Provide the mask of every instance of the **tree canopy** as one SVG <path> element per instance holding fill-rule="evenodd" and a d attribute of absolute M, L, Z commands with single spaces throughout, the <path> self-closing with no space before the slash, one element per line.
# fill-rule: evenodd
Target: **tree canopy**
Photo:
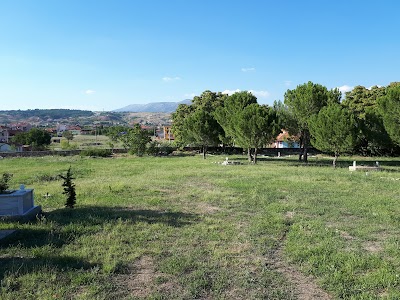
<path fill-rule="evenodd" d="M 273 108 L 258 104 L 255 96 L 249 92 L 245 91 L 235 93 L 226 99 L 223 106 L 220 106 L 216 111 L 215 115 L 217 120 L 221 125 L 227 136 L 231 137 L 235 145 L 247 148 L 249 161 L 257 162 L 257 150 L 262 147 L 280 132 L 276 113 Z M 252 156 L 251 149 L 255 149 Z"/>
<path fill-rule="evenodd" d="M 333 166 L 336 167 L 336 162 L 339 155 L 344 152 L 350 151 L 354 148 L 355 134 L 355 122 L 354 118 L 350 112 L 340 104 L 333 103 L 321 109 L 318 114 L 311 116 L 309 124 L 312 145 L 317 149 L 334 155 Z"/>
<path fill-rule="evenodd" d="M 308 151 L 308 147 L 310 142 L 309 125 L 309 121 L 311 117 L 319 112 L 321 108 L 331 103 L 339 103 L 341 98 L 341 93 L 337 88 L 329 91 L 326 87 L 319 84 L 315 84 L 310 81 L 309 82 L 298 86 L 292 90 L 287 90 L 284 96 L 284 102 L 287 106 L 291 114 L 296 121 L 297 126 L 297 130 L 296 130 L 300 137 L 300 142 L 302 150 L 299 156 L 299 160 L 307 161 Z"/>
<path fill-rule="evenodd" d="M 199 96 L 194 97 L 191 105 L 181 104 L 172 116 L 173 120 L 172 130 L 175 136 L 176 142 L 182 145 L 191 144 L 201 146 L 203 147 L 203 158 L 206 158 L 207 147 L 217 145 L 223 140 L 225 133 L 221 126 L 216 120 L 214 115 L 215 111 L 218 107 L 222 106 L 227 96 L 221 93 L 212 92 L 207 90 L 205 91 Z"/>
<path fill-rule="evenodd" d="M 151 141 L 151 134 L 149 131 L 142 129 L 139 124 L 135 124 L 133 128 L 129 128 L 127 131 L 120 135 L 119 140 L 121 140 L 125 149 L 128 149 L 129 153 L 134 154 L 138 156 L 143 156 L 146 152 L 146 148 L 147 144 Z"/>
<path fill-rule="evenodd" d="M 343 102 L 343 105 L 355 116 L 357 132 L 357 137 L 354 151 L 363 155 L 382 155 L 393 151 L 394 145 L 391 139 L 385 129 L 381 113 L 378 109 L 377 99 L 386 95 L 386 88 L 375 86 L 368 88 L 361 86 L 356 86 L 353 90 L 346 93 L 346 97 Z"/>
<path fill-rule="evenodd" d="M 400 84 L 398 85 L 393 85 L 388 87 L 385 96 L 381 97 L 378 101 L 380 112 L 382 113 L 384 125 L 387 132 L 394 142 L 400 145 L 400 129 L 399 131 L 400 125 Z"/>
<path fill-rule="evenodd" d="M 46 131 L 41 129 L 35 128 L 31 128 L 28 132 L 24 132 L 18 133 L 13 137 L 13 142 L 24 145 L 31 145 L 33 151 L 34 150 L 44 150 L 51 142 L 51 135 Z"/>

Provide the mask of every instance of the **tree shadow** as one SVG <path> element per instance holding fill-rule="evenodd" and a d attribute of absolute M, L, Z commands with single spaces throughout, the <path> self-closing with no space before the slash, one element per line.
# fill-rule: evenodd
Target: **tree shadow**
<path fill-rule="evenodd" d="M 22 275 L 40 271 L 43 268 L 52 268 L 57 269 L 62 271 L 71 270 L 88 270 L 93 268 L 97 266 L 96 264 L 92 264 L 84 260 L 83 260 L 68 256 L 37 256 L 33 258 L 27 257 L 0 257 L 0 283 L 8 274 L 12 274 L 12 276 L 22 276 Z"/>
<path fill-rule="evenodd" d="M 118 207 L 96 206 L 87 206 L 85 207 L 79 207 L 72 209 L 59 209 L 44 214 L 45 218 L 55 222 L 60 225 L 67 225 L 73 223 L 78 223 L 85 226 L 90 226 L 102 224 L 111 220 L 118 220 L 127 221 L 132 223 L 143 222 L 150 224 L 159 223 L 174 227 L 180 227 L 192 224 L 194 222 L 199 220 L 199 216 L 194 214 L 179 212 L 175 212 L 156 210 L 138 210 L 128 207 Z"/>
<path fill-rule="evenodd" d="M 353 165 L 353 161 L 356 160 L 358 166 L 376 166 L 376 162 L 378 161 L 383 170 L 393 172 L 400 172 L 399 170 L 390 167 L 400 167 L 400 161 L 397 157 L 389 160 L 379 160 L 379 158 L 370 157 L 361 159 L 353 158 L 348 157 L 344 158 L 339 157 L 336 163 L 336 168 L 347 168 Z M 333 158 L 329 159 L 325 158 L 321 159 L 310 157 L 307 163 L 299 161 L 297 156 L 289 157 L 264 157 L 260 156 L 257 161 L 269 162 L 279 162 L 288 166 L 304 167 L 311 166 L 328 167 L 332 167 L 332 162 Z"/>
<path fill-rule="evenodd" d="M 155 210 L 136 210 L 126 207 L 85 206 L 72 209 L 58 209 L 50 212 L 44 213 L 42 219 L 36 222 L 43 222 L 40 227 L 33 223 L 22 229 L 19 229 L 11 235 L 0 241 L 0 251 L 12 247 L 27 249 L 33 249 L 48 246 L 55 248 L 60 248 L 72 242 L 76 239 L 82 236 L 94 234 L 100 230 L 105 223 L 123 221 L 133 224 L 143 222 L 150 224 L 161 223 L 168 226 L 177 227 L 188 226 L 200 220 L 199 215 L 180 212 L 175 212 Z M 66 256 L 52 254 L 41 256 L 41 251 L 37 251 L 33 258 L 29 257 L 22 257 L 12 251 L 2 251 L 5 253 L 0 256 L 0 280 L 3 280 L 8 271 L 14 274 L 25 274 L 40 270 L 41 267 L 51 266 L 60 270 L 68 269 L 89 269 L 96 266 L 84 260 Z M 50 227 L 45 224 L 51 222 Z"/>
<path fill-rule="evenodd" d="M 43 213 L 42 222 L 52 222 L 51 229 L 41 229 L 32 227 L 17 230 L 12 236 L 0 241 L 0 249 L 2 248 L 19 245 L 28 248 L 41 247 L 47 245 L 54 247 L 59 248 L 66 244 L 83 235 L 92 234 L 98 231 L 99 226 L 107 222 L 118 221 L 128 222 L 132 224 L 142 222 L 150 224 L 161 223 L 173 227 L 180 227 L 190 225 L 200 220 L 198 215 L 188 213 L 153 210 L 137 210 L 127 207 L 86 206 L 72 209 L 66 208 Z"/>

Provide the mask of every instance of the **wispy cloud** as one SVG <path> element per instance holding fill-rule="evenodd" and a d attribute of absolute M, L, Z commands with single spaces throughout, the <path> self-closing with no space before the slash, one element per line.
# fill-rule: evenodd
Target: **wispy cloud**
<path fill-rule="evenodd" d="M 226 94 L 231 95 L 237 92 L 238 92 L 242 91 L 239 89 L 235 89 L 237 90 L 225 90 L 221 93 L 224 94 Z"/>
<path fill-rule="evenodd" d="M 379 85 L 373 85 L 375 86 L 371 86 L 367 89 L 370 90 L 374 87 L 376 86 L 376 87 L 380 88 L 383 86 Z"/>
<path fill-rule="evenodd" d="M 244 72 L 253 72 L 257 70 L 253 67 L 249 67 L 251 68 L 241 68 L 241 71 Z"/>
<path fill-rule="evenodd" d="M 164 77 L 161 79 L 165 82 L 170 82 L 177 81 L 181 80 L 181 78 L 177 76 L 175 77 Z"/>
<path fill-rule="evenodd" d="M 189 94 L 184 94 L 184 97 L 187 98 L 193 98 L 197 95 L 194 93 L 187 93 Z"/>
<path fill-rule="evenodd" d="M 251 93 L 258 98 L 268 98 L 270 95 L 271 94 L 267 91 L 263 91 L 249 90 L 247 91 Z M 231 95 L 237 92 L 238 92 L 242 91 L 239 89 L 235 89 L 237 90 L 225 90 L 221 93 Z"/>
<path fill-rule="evenodd" d="M 353 90 L 354 87 L 346 85 L 342 85 L 344 86 L 338 87 L 339 91 L 343 93 L 348 92 L 352 90 Z"/>
<path fill-rule="evenodd" d="M 268 98 L 270 95 L 271 94 L 267 91 L 260 91 L 250 90 L 248 91 L 252 93 L 252 94 L 258 98 Z"/>
<path fill-rule="evenodd" d="M 293 81 L 287 80 L 285 81 L 284 82 L 285 86 L 287 86 L 287 87 L 291 86 L 292 82 Z"/>
<path fill-rule="evenodd" d="M 85 91 L 85 94 L 90 95 L 96 93 L 96 91 L 89 89 Z"/>

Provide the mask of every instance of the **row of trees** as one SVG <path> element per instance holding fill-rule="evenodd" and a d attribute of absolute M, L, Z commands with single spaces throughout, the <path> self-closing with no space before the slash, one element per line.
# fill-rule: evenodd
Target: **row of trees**
<path fill-rule="evenodd" d="M 205 159 L 207 147 L 218 145 L 232 145 L 247 148 L 249 161 L 257 162 L 257 150 L 269 143 L 278 135 L 281 129 L 287 130 L 300 144 L 299 160 L 307 162 L 308 156 L 308 149 L 311 145 L 320 150 L 334 155 L 334 166 L 339 155 L 344 152 L 358 153 L 365 155 L 378 155 L 398 153 L 400 142 L 400 83 L 393 83 L 386 87 L 380 87 L 376 86 L 369 89 L 361 86 L 355 87 L 351 92 L 347 92 L 343 102 L 341 92 L 337 89 L 330 90 L 319 84 L 308 82 L 286 92 L 284 96 L 284 102 L 276 101 L 273 107 L 258 104 L 255 96 L 248 92 L 239 92 L 229 96 L 225 94 L 206 91 L 199 96 L 194 97 L 191 105 L 181 104 L 173 115 L 173 131 L 176 141 L 182 145 L 192 144 L 203 147 L 203 155 Z"/>
<path fill-rule="evenodd" d="M 208 146 L 214 146 L 219 144 L 226 145 L 236 145 L 247 149 L 249 161 L 257 162 L 257 150 L 262 147 L 280 132 L 278 117 L 274 109 L 266 105 L 259 105 L 255 96 L 248 92 L 239 92 L 229 96 L 225 94 L 206 91 L 199 96 L 194 97 L 191 105 L 181 104 L 173 115 L 173 125 L 172 129 L 177 143 L 182 145 L 191 144 L 198 145 L 203 147 L 203 156 L 205 159 Z"/>

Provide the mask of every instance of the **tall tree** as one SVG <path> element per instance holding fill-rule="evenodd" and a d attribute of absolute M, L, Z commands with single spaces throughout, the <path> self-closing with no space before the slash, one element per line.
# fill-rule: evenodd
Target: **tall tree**
<path fill-rule="evenodd" d="M 297 123 L 298 131 L 300 135 L 300 139 L 301 151 L 298 159 L 307 162 L 308 158 L 308 149 L 310 141 L 309 124 L 310 117 L 320 112 L 321 108 L 331 103 L 339 103 L 341 95 L 340 91 L 337 88 L 328 92 L 327 88 L 319 84 L 315 84 L 310 81 L 309 82 L 298 86 L 293 90 L 287 90 L 284 96 L 284 102 L 287 106 L 295 119 Z"/>
<path fill-rule="evenodd" d="M 186 117 L 185 122 L 186 133 L 190 138 L 193 142 L 193 143 L 202 147 L 203 158 L 205 159 L 206 157 L 207 150 L 209 146 L 216 145 L 220 142 L 219 137 L 220 132 L 219 130 L 220 126 L 219 125 L 211 113 L 205 110 L 200 109 L 196 109 L 195 111 Z"/>
<path fill-rule="evenodd" d="M 381 155 L 392 152 L 394 149 L 394 145 L 385 129 L 382 116 L 379 110 L 378 111 L 377 99 L 385 95 L 386 93 L 386 88 L 382 87 L 374 86 L 370 88 L 366 88 L 362 86 L 357 86 L 351 91 L 347 92 L 343 104 L 346 108 L 350 110 L 355 117 L 357 130 L 357 137 L 354 151 L 363 155 Z"/>
<path fill-rule="evenodd" d="M 355 136 L 355 121 L 353 115 L 345 108 L 340 104 L 331 104 L 319 110 L 319 113 L 310 117 L 309 124 L 312 145 L 317 149 L 334 155 L 333 163 L 333 167 L 336 167 L 337 160 L 340 154 L 352 150 L 354 146 Z"/>
<path fill-rule="evenodd" d="M 146 146 L 151 140 L 151 133 L 148 131 L 141 128 L 139 124 L 134 124 L 136 125 L 132 128 L 128 129 L 128 131 L 121 135 L 120 138 L 123 144 L 125 149 L 128 149 L 129 153 L 134 154 L 138 156 L 142 156 L 145 154 L 146 150 Z"/>
<path fill-rule="evenodd" d="M 222 127 L 225 133 L 225 136 L 231 139 L 235 145 L 239 145 L 237 127 L 237 123 L 239 114 L 241 114 L 246 107 L 252 104 L 257 104 L 257 99 L 252 93 L 245 91 L 241 91 L 233 94 L 226 98 L 223 104 L 216 109 L 215 113 L 215 117 L 218 122 Z M 247 148 L 248 152 L 248 158 L 250 162 L 252 160 L 251 153 L 251 147 L 242 145 L 241 146 Z"/>
<path fill-rule="evenodd" d="M 250 152 L 250 158 L 256 165 L 257 161 L 258 149 L 264 146 L 280 133 L 280 129 L 276 113 L 273 108 L 264 105 L 260 105 L 256 103 L 252 103 L 244 108 L 242 111 L 237 114 L 237 117 L 234 121 L 234 131 L 235 141 L 242 146 L 249 149 L 255 149 L 252 156 Z"/>
<path fill-rule="evenodd" d="M 182 145 L 187 144 L 191 144 L 201 146 L 203 149 L 203 158 L 206 158 L 207 148 L 210 146 L 218 145 L 223 139 L 225 135 L 224 131 L 220 125 L 216 120 L 214 114 L 216 109 L 224 103 L 224 100 L 227 96 L 223 94 L 213 92 L 206 90 L 199 96 L 195 96 L 191 105 L 180 105 L 177 110 L 172 116 L 173 120 L 172 130 L 178 143 Z"/>
<path fill-rule="evenodd" d="M 393 84 L 386 89 L 386 95 L 378 99 L 378 103 L 380 111 L 382 114 L 385 128 L 391 138 L 396 144 L 400 145 L 400 129 L 399 131 L 400 125 L 400 84 Z"/>
<path fill-rule="evenodd" d="M 72 139 L 73 141 L 74 135 L 71 133 L 72 132 L 67 130 L 63 132 L 62 136 L 67 139 L 68 143 L 69 146 L 69 143 Z"/>

